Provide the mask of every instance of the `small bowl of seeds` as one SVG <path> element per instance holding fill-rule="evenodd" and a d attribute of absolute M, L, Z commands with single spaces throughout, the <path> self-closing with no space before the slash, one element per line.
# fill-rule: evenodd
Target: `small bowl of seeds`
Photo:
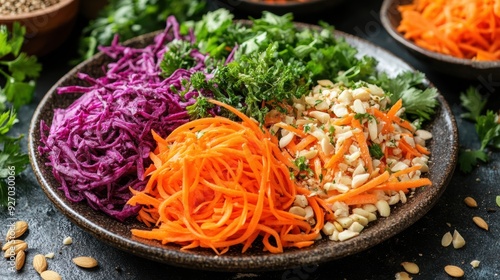
<path fill-rule="evenodd" d="M 79 0 L 0 0 L 0 25 L 6 25 L 10 30 L 14 22 L 18 22 L 26 28 L 25 42 L 23 46 L 23 51 L 32 55 L 42 56 L 54 50 L 62 44 L 69 36 L 73 28 L 79 8 Z"/>

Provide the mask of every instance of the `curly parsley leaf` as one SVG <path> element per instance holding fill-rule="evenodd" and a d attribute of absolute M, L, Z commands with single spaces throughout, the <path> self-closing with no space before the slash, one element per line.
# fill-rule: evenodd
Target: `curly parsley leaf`
<path fill-rule="evenodd" d="M 233 106 L 262 123 L 266 114 L 269 110 L 268 103 L 274 103 L 276 106 L 280 102 L 291 100 L 294 97 L 298 98 L 308 92 L 309 86 L 312 82 L 311 79 L 304 76 L 307 72 L 303 63 L 297 60 L 291 60 L 288 62 L 277 58 L 277 53 L 278 43 L 276 42 L 268 46 L 264 52 L 257 52 L 247 55 L 243 55 L 237 60 L 232 61 L 225 66 L 221 67 L 214 73 L 214 78 L 210 81 L 215 85 L 210 88 L 214 90 L 214 94 L 217 99 Z"/>
<path fill-rule="evenodd" d="M 169 42 L 166 47 L 169 51 L 166 51 L 162 60 L 160 63 L 160 68 L 162 71 L 161 76 L 168 77 L 174 73 L 178 69 L 188 69 L 194 66 L 196 62 L 194 58 L 190 55 L 193 50 L 193 47 L 190 42 L 182 40 L 174 40 Z"/>

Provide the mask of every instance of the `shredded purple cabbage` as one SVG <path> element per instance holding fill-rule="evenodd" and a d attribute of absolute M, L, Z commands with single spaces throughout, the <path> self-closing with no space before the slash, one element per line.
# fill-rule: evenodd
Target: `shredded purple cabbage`
<path fill-rule="evenodd" d="M 99 49 L 115 61 L 108 64 L 106 76 L 95 78 L 81 72 L 78 77 L 88 83 L 89 87 L 71 86 L 58 88 L 58 93 L 83 93 L 69 108 L 55 110 L 51 126 L 41 122 L 42 143 L 37 149 L 48 158 L 47 166 L 52 167 L 53 173 L 66 197 L 73 202 L 85 201 L 94 209 L 99 210 L 121 221 L 136 214 L 139 209 L 125 204 L 131 196 L 130 187 L 140 191 L 145 185 L 144 167 L 150 165 L 149 154 L 154 148 L 156 144 L 151 134 L 152 129 L 163 138 L 180 125 L 191 120 L 185 107 L 194 103 L 199 92 L 194 91 L 188 92 L 182 98 L 174 92 L 185 90 L 181 80 L 188 79 L 195 72 L 205 69 L 206 56 L 196 51 L 190 53 L 197 63 L 189 70 L 179 69 L 166 79 L 161 78 L 159 65 L 167 48 L 165 44 L 175 39 L 195 42 L 194 34 L 182 36 L 179 30 L 179 25 L 174 17 L 169 17 L 164 32 L 156 36 L 152 45 L 139 49 L 119 45 L 117 37 L 110 46 Z"/>

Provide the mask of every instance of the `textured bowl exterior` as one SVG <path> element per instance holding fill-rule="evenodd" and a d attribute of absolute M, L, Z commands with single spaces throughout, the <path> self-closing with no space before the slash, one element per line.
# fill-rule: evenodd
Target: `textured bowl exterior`
<path fill-rule="evenodd" d="M 261 246 L 257 244 L 243 255 L 236 247 L 220 257 L 209 250 L 199 249 L 181 252 L 179 245 L 162 245 L 158 242 L 140 239 L 132 236 L 130 232 L 131 228 L 145 228 L 135 220 L 130 220 L 125 223 L 118 222 L 102 213 L 94 211 L 85 204 L 74 204 L 68 201 L 62 192 L 58 190 L 58 184 L 52 175 L 51 170 L 45 164 L 46 158 L 38 152 L 37 147 L 40 142 L 40 121 L 44 120 L 47 124 L 51 124 L 54 109 L 68 106 L 77 98 L 77 94 L 58 95 L 56 91 L 57 87 L 71 85 L 84 85 L 76 76 L 78 72 L 83 72 L 95 77 L 103 74 L 103 65 L 110 61 L 100 52 L 91 59 L 80 64 L 59 80 L 47 93 L 35 111 L 30 125 L 28 145 L 31 163 L 38 182 L 48 197 L 64 215 L 76 224 L 99 239 L 121 250 L 152 260 L 178 266 L 204 270 L 225 271 L 256 271 L 286 269 L 304 265 L 311 265 L 333 260 L 361 252 L 388 239 L 407 228 L 427 213 L 443 193 L 455 168 L 458 150 L 458 133 L 454 117 L 448 105 L 442 96 L 438 97 L 439 105 L 435 119 L 426 127 L 434 136 L 430 144 L 432 155 L 429 176 L 434 185 L 430 187 L 420 188 L 406 204 L 400 204 L 394 207 L 390 218 L 381 218 L 369 225 L 359 236 L 343 242 L 332 242 L 325 238 L 310 247 L 301 249 L 287 249 L 283 254 L 273 254 L 263 251 Z M 403 70 L 411 70 L 410 66 L 390 53 L 366 41 L 335 30 L 336 36 L 342 37 L 357 48 L 362 55 L 366 54 L 376 57 L 380 61 L 379 68 L 393 75 Z M 127 42 L 129 46 L 140 47 L 149 44 L 156 32 L 138 37 Z"/>
<path fill-rule="evenodd" d="M 263 11 L 269 11 L 276 14 L 294 13 L 296 15 L 306 15 L 321 12 L 334 7 L 344 2 L 346 0 L 310 0 L 304 1 L 294 0 L 271 2 L 259 0 L 216 0 L 216 2 L 220 2 L 221 5 L 231 10 L 234 9 L 251 15 L 260 16 Z"/>
<path fill-rule="evenodd" d="M 26 31 L 25 42 L 23 46 L 23 51 L 33 55 L 42 56 L 54 50 L 62 44 L 68 37 L 71 33 L 75 22 L 79 7 L 79 0 L 61 0 L 60 2 L 41 10 L 10 16 L 0 16 L 0 24 L 5 24 L 10 28 L 15 21 L 19 22 L 26 27 Z"/>
<path fill-rule="evenodd" d="M 484 79 L 494 81 L 500 79 L 500 61 L 480 61 L 468 59 L 463 59 L 427 50 L 418 46 L 406 38 L 396 30 L 401 20 L 401 15 L 397 8 L 400 5 L 409 4 L 413 0 L 384 0 L 380 12 L 380 16 L 382 24 L 391 37 L 395 39 L 400 44 L 406 48 L 411 54 L 423 61 L 432 68 L 442 73 L 469 80 L 476 80 L 481 77 Z"/>

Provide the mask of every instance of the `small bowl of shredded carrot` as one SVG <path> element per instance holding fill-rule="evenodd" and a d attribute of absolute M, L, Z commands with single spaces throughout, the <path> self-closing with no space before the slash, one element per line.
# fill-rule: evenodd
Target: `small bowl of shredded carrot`
<path fill-rule="evenodd" d="M 397 41 L 408 49 L 419 58 L 426 61 L 435 70 L 455 76 L 468 79 L 476 79 L 481 76 L 493 79 L 500 78 L 500 2 L 496 1 L 474 0 L 476 1 L 455 0 L 431 1 L 427 0 L 384 0 L 380 14 L 382 23 L 389 34 Z"/>

